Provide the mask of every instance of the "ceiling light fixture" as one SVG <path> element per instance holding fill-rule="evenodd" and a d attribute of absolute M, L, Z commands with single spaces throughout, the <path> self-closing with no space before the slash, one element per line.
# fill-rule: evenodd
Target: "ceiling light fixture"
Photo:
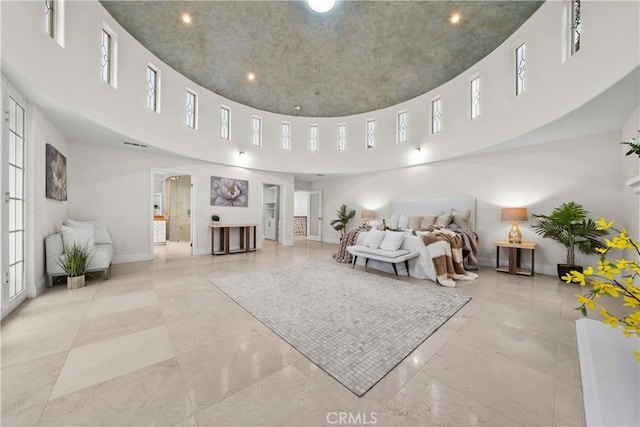
<path fill-rule="evenodd" d="M 294 108 L 295 111 L 299 111 L 301 110 L 301 106 L 299 105 L 295 105 Z"/>
<path fill-rule="evenodd" d="M 254 81 L 256 77 L 254 73 L 252 72 L 250 72 L 249 74 L 248 72 L 247 79 L 250 81 Z"/>
<path fill-rule="evenodd" d="M 318 13 L 326 13 L 333 9 L 336 3 L 336 0 L 307 0 L 309 8 Z"/>
<path fill-rule="evenodd" d="M 461 18 L 459 13 L 455 13 L 450 17 L 450 21 L 452 24 L 456 24 L 459 23 L 460 19 Z"/>
<path fill-rule="evenodd" d="M 191 16 L 188 14 L 184 13 L 183 15 L 182 13 L 182 21 L 187 24 L 190 24 L 191 22 Z"/>

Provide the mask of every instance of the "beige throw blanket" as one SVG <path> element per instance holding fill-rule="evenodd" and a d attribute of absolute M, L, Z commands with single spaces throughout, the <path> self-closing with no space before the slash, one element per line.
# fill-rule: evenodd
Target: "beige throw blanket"
<path fill-rule="evenodd" d="M 438 281 L 442 284 L 446 286 L 453 280 L 473 280 L 477 278 L 477 274 L 466 271 L 464 267 L 463 250 L 462 252 L 463 245 L 462 238 L 456 233 L 452 231 L 444 229 L 436 229 L 436 230 L 420 235 L 432 258 Z M 434 245 L 435 242 L 444 241 L 450 244 L 450 253 L 446 245 Z"/>

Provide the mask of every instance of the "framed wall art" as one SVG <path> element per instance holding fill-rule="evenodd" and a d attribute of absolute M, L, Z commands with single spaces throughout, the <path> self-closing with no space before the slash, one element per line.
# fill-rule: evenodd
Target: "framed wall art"
<path fill-rule="evenodd" d="M 249 182 L 246 180 L 211 176 L 211 206 L 218 206 L 243 207 L 248 207 L 248 194 Z"/>
<path fill-rule="evenodd" d="M 67 201 L 67 172 L 66 157 L 61 154 L 53 145 L 46 143 L 46 197 L 52 199 L 63 201 Z"/>

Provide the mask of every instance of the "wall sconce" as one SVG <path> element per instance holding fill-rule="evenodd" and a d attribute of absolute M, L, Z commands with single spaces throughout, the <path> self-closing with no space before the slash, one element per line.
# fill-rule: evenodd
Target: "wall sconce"
<path fill-rule="evenodd" d="M 503 208 L 501 212 L 501 221 L 512 221 L 512 226 L 509 232 L 508 239 L 509 243 L 522 243 L 522 236 L 520 231 L 518 227 L 518 221 L 527 221 L 528 217 L 527 208 L 520 207 L 518 208 Z"/>
<path fill-rule="evenodd" d="M 375 218 L 375 211 L 371 210 L 362 210 L 361 213 L 361 217 L 364 221 L 364 224 L 369 225 L 369 222 L 370 220 Z"/>
<path fill-rule="evenodd" d="M 242 156 L 246 153 L 244 151 L 239 151 L 239 156 Z"/>
<path fill-rule="evenodd" d="M 414 150 L 419 153 L 420 151 L 421 153 L 421 147 L 415 147 Z"/>

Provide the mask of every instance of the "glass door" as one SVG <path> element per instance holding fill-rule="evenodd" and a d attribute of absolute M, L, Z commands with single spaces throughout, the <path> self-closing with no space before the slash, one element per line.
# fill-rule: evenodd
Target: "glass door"
<path fill-rule="evenodd" d="M 309 191 L 308 226 L 308 233 L 307 237 L 309 240 L 322 241 L 322 191 Z"/>
<path fill-rule="evenodd" d="M 4 201 L 2 205 L 2 285 L 1 289 L 2 315 L 6 315 L 26 297 L 24 276 L 25 268 L 24 250 L 25 237 L 25 109 L 15 97 L 9 95 L 5 102 L 5 122 L 9 125 L 4 127 L 2 150 L 2 190 Z"/>

